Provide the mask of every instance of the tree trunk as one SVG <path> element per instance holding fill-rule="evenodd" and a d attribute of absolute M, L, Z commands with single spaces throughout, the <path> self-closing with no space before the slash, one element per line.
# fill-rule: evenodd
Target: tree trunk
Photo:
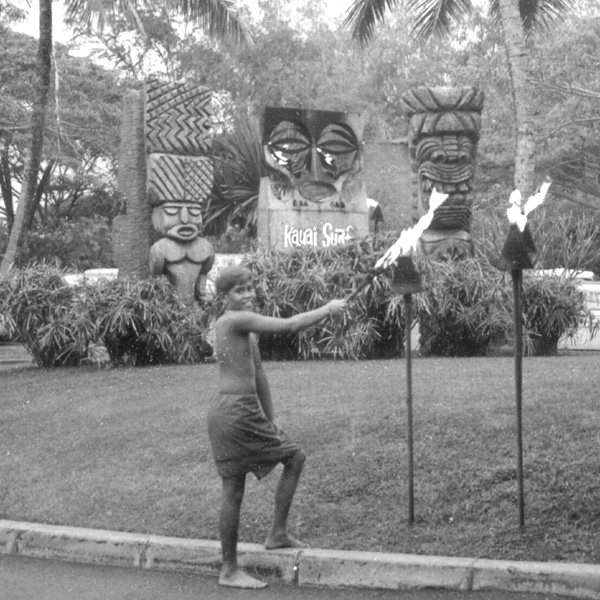
<path fill-rule="evenodd" d="M 31 133 L 31 141 L 26 157 L 22 185 L 15 217 L 6 252 L 0 265 L 0 278 L 6 276 L 14 262 L 25 221 L 28 205 L 32 202 L 36 187 L 39 168 L 41 162 L 44 136 L 45 118 L 51 75 L 52 31 L 52 0 L 39 0 L 39 39 L 37 59 L 37 77 L 34 100 L 32 108 Z"/>
<path fill-rule="evenodd" d="M 54 170 L 55 164 L 54 160 L 50 160 L 44 169 L 42 175 L 36 188 L 34 196 L 28 204 L 26 214 L 24 218 L 24 227 L 29 231 L 33 227 L 35 216 L 38 211 L 42 198 L 46 190 Z M 42 213 L 40 216 L 41 221 L 45 224 L 46 222 Z"/>
<path fill-rule="evenodd" d="M 535 161 L 537 123 L 535 116 L 532 89 L 529 75 L 530 53 L 526 45 L 522 21 L 520 16 L 518 0 L 498 0 L 499 7 L 509 70 L 512 86 L 516 133 L 516 148 L 514 182 L 515 188 L 521 192 L 524 199 L 529 197 L 535 190 Z"/>
<path fill-rule="evenodd" d="M 14 213 L 11 174 L 8 155 L 11 139 L 11 133 L 0 131 L 0 141 L 2 144 L 0 148 L 0 188 L 5 208 L 5 216 L 9 231 L 11 229 L 14 221 Z"/>

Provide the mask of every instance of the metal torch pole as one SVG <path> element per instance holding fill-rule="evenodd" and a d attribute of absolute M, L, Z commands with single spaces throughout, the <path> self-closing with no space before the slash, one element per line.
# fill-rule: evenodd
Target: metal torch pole
<path fill-rule="evenodd" d="M 522 327 L 522 271 L 518 269 L 511 270 L 513 287 L 514 309 L 514 333 L 515 337 L 514 344 L 515 372 L 516 410 L 517 424 L 517 440 L 518 444 L 517 465 L 518 500 L 519 518 L 519 525 L 520 529 L 524 529 L 524 502 L 523 479 L 523 452 L 522 419 L 522 372 L 523 350 Z"/>
<path fill-rule="evenodd" d="M 403 298 L 405 307 L 405 344 L 406 366 L 407 396 L 407 417 L 408 463 L 408 516 L 409 524 L 414 524 L 414 472 L 413 449 L 412 394 L 411 334 L 412 314 L 412 294 L 404 294 Z"/>

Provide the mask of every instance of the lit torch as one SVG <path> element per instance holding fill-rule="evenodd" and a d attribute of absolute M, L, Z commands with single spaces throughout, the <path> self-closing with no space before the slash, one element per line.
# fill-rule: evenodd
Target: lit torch
<path fill-rule="evenodd" d="M 435 211 L 449 195 L 440 193 L 435 188 L 430 196 L 429 210 L 416 224 L 413 228 L 404 230 L 398 239 L 384 254 L 375 265 L 373 277 L 375 277 L 386 269 L 391 266 L 393 274 L 392 285 L 392 291 L 403 295 L 404 304 L 405 332 L 406 381 L 407 387 L 407 438 L 408 460 L 408 519 L 410 524 L 414 524 L 414 474 L 413 441 L 412 395 L 411 338 L 412 316 L 412 294 L 421 291 L 420 278 L 412 262 L 411 255 L 417 252 L 419 239 L 432 222 Z M 352 299 L 366 284 L 362 284 L 348 299 Z"/>
<path fill-rule="evenodd" d="M 542 204 L 551 182 L 544 182 L 537 193 L 530 197 L 522 207 L 520 191 L 515 189 L 510 196 L 507 216 L 510 224 L 508 234 L 502 251 L 501 262 L 504 269 L 511 271 L 514 305 L 514 342 L 516 413 L 517 419 L 517 472 L 519 519 L 520 529 L 524 527 L 523 456 L 522 425 L 522 364 L 523 354 L 522 331 L 522 269 L 533 267 L 530 255 L 535 253 L 535 248 L 527 220 L 528 215 L 538 206 Z"/>

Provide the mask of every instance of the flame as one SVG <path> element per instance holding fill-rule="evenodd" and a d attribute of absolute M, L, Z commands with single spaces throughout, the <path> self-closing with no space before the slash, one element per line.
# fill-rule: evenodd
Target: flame
<path fill-rule="evenodd" d="M 543 203 L 547 192 L 551 184 L 551 181 L 545 181 L 540 187 L 538 192 L 529 198 L 523 207 L 521 205 L 521 194 L 519 190 L 514 190 L 509 197 L 509 207 L 507 210 L 507 215 L 508 219 L 511 224 L 516 224 L 522 233 L 527 225 L 527 216 L 536 208 Z"/>
<path fill-rule="evenodd" d="M 416 251 L 418 242 L 423 233 L 431 224 L 435 211 L 447 198 L 449 194 L 440 193 L 434 188 L 430 196 L 428 212 L 422 216 L 413 228 L 403 230 L 398 239 L 384 254 L 376 263 L 375 269 L 384 269 L 397 260 L 398 256 L 404 256 L 409 255 L 412 251 Z"/>
<path fill-rule="evenodd" d="M 531 196 L 525 204 L 524 209 L 524 214 L 527 216 L 532 210 L 536 208 L 543 203 L 547 192 L 551 184 L 551 181 L 545 181 L 540 187 L 539 191 L 535 195 Z"/>

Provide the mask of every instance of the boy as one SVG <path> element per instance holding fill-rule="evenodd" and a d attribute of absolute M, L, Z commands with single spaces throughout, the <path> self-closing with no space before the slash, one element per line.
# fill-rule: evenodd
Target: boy
<path fill-rule="evenodd" d="M 208 430 L 217 470 L 222 479 L 222 503 L 219 523 L 223 560 L 219 583 L 224 586 L 244 588 L 261 588 L 268 584 L 246 574 L 237 564 L 237 547 L 240 513 L 247 473 L 252 472 L 260 479 L 273 470 L 278 463 L 283 463 L 283 471 L 276 488 L 273 524 L 265 542 L 266 549 L 304 546 L 287 533 L 287 520 L 289 511 L 305 459 L 305 454 L 274 422 L 274 414 L 268 381 L 262 365 L 258 347 L 257 334 L 294 333 L 314 325 L 327 318 L 341 315 L 346 306 L 346 300 L 333 300 L 320 308 L 285 319 L 261 316 L 253 311 L 255 295 L 251 271 L 244 267 L 235 266 L 224 269 L 218 276 L 215 283 L 217 292 L 224 299 L 224 313 L 215 323 L 215 352 L 219 367 L 219 391 L 212 401 L 208 413 Z"/>

